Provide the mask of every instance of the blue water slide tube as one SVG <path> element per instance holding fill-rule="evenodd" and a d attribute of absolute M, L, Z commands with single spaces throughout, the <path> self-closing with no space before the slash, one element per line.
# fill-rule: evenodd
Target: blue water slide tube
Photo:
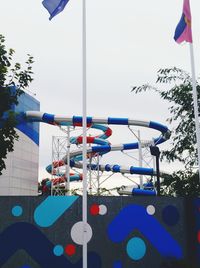
<path fill-rule="evenodd" d="M 87 123 L 88 125 L 97 124 L 119 125 L 136 126 L 140 126 L 150 128 L 157 130 L 161 132 L 163 137 L 165 140 L 169 138 L 170 134 L 170 132 L 167 126 L 161 124 L 153 121 L 145 121 L 137 120 L 126 118 L 113 118 L 111 117 L 105 118 L 87 117 Z M 24 113 L 28 121 L 36 121 L 43 122 L 51 124 L 69 126 L 67 125 L 72 125 L 76 126 L 78 125 L 82 125 L 82 117 L 80 116 L 75 116 L 69 117 L 62 115 L 56 115 L 45 113 L 34 111 L 29 111 Z"/>
<path fill-rule="evenodd" d="M 157 145 L 162 143 L 169 139 L 170 135 L 170 131 L 166 126 L 156 122 L 152 121 L 145 121 L 137 120 L 126 118 L 115 118 L 111 117 L 105 118 L 87 117 L 87 126 L 89 127 L 98 129 L 103 131 L 103 134 L 93 138 L 93 143 L 98 144 L 87 148 L 87 153 L 91 153 L 93 154 L 97 153 L 101 155 L 113 151 L 123 151 L 127 150 L 138 149 L 140 143 L 136 142 L 132 143 L 127 143 L 115 145 L 112 145 L 107 141 L 104 140 L 108 138 L 108 132 L 111 135 L 110 131 L 108 131 L 108 127 L 104 126 L 105 124 L 110 125 L 118 125 L 135 126 L 144 127 L 156 130 L 160 132 L 160 134 L 158 137 L 154 138 L 152 142 L 143 146 L 148 146 L 152 145 L 152 143 Z M 29 111 L 25 113 L 26 120 L 33 121 L 42 122 L 54 125 L 65 126 L 82 126 L 82 116 L 74 116 L 70 117 L 62 115 L 57 115 L 45 113 L 34 111 Z M 99 171 L 111 171 L 115 173 L 122 173 L 137 174 L 155 176 L 157 172 L 151 168 L 136 167 L 132 166 L 128 167 L 123 167 L 117 164 L 115 165 L 99 165 Z M 78 149 L 70 153 L 70 167 L 82 168 L 82 163 L 80 162 L 82 159 L 82 150 Z M 80 142 L 80 137 L 72 137 L 70 142 L 76 144 Z M 67 163 L 67 155 L 63 159 L 64 163 Z M 93 169 L 97 169 L 97 166 L 93 165 L 90 167 Z"/>

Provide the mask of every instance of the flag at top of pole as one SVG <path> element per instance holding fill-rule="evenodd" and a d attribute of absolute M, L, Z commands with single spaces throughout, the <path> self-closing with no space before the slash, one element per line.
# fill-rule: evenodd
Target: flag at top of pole
<path fill-rule="evenodd" d="M 191 17 L 190 4 L 189 0 L 184 0 L 183 5 L 183 10 L 181 18 L 175 30 L 174 40 L 178 43 L 180 44 L 181 43 L 184 41 L 191 43 L 192 43 L 192 34 L 191 21 Z"/>
<path fill-rule="evenodd" d="M 50 15 L 49 20 L 50 20 L 55 16 L 64 10 L 65 7 L 69 0 L 44 0 L 42 3 L 43 5 L 48 11 Z"/>
<path fill-rule="evenodd" d="M 183 0 L 183 9 L 181 18 L 177 26 L 175 31 L 174 40 L 179 44 L 185 41 L 189 43 L 190 53 L 191 68 L 192 76 L 192 93 L 193 97 L 194 115 L 196 132 L 197 146 L 198 163 L 199 173 L 199 184 L 200 182 L 200 134 L 199 113 L 199 109 L 197 91 L 196 82 L 195 67 L 194 54 L 193 47 L 192 32 L 191 21 L 192 21 L 191 17 L 190 4 L 189 0 Z"/>

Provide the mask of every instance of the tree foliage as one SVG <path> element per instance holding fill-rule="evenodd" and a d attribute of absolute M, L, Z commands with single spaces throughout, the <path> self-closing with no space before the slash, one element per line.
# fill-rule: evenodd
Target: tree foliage
<path fill-rule="evenodd" d="M 175 67 L 171 68 L 160 69 L 157 73 L 157 79 L 156 84 L 161 86 L 158 87 L 147 84 L 133 87 L 132 92 L 137 93 L 148 91 L 154 91 L 164 100 L 169 101 L 169 108 L 170 116 L 166 121 L 172 126 L 171 144 L 170 148 L 162 152 L 161 159 L 167 159 L 169 163 L 177 160 L 184 164 L 185 170 L 175 172 L 164 180 L 164 188 L 164 192 L 170 194 L 174 193 L 181 196 L 190 195 L 194 196 L 200 194 L 200 187 L 198 184 L 198 175 L 195 169 L 197 165 L 197 153 L 195 125 L 192 90 L 192 79 L 188 73 L 181 69 Z M 198 104 L 199 106 L 200 92 L 200 86 L 197 80 L 196 82 L 198 97 Z M 196 188 L 194 187 L 196 182 Z"/>
<path fill-rule="evenodd" d="M 12 49 L 7 49 L 5 46 L 5 40 L 4 36 L 0 35 L 0 120 L 0 175 L 2 174 L 2 170 L 6 168 L 5 163 L 6 156 L 8 152 L 12 152 L 14 149 L 14 141 L 18 139 L 18 136 L 14 128 L 17 123 L 15 115 L 11 110 L 12 105 L 16 105 L 18 102 L 18 98 L 29 85 L 33 80 L 32 76 L 33 72 L 32 71 L 33 57 L 29 55 L 27 60 L 25 64 L 26 68 L 22 70 L 21 64 L 17 63 L 13 63 L 13 58 L 15 51 Z M 15 92 L 12 88 L 14 85 L 16 88 Z"/>

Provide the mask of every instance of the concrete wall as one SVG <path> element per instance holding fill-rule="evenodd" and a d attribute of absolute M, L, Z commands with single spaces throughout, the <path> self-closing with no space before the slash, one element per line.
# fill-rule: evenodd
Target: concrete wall
<path fill-rule="evenodd" d="M 88 225 L 87 229 L 88 245 L 88 268 L 125 268 L 136 267 L 147 268 L 172 267 L 176 268 L 181 267 L 196 268 L 200 267 L 200 199 L 192 200 L 182 198 L 148 197 L 88 197 Z M 33 268 L 40 267 L 49 268 L 82 267 L 82 215 L 82 198 L 77 196 L 53 196 L 51 197 L 0 197 L 0 222 L 0 267 L 5 268 L 29 267 Z M 181 262 L 189 261 L 189 266 L 174 264 L 174 266 L 163 266 L 177 260 Z"/>

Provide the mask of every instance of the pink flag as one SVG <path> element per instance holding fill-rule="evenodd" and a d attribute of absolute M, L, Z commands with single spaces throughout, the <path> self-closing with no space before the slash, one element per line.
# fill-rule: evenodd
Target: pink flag
<path fill-rule="evenodd" d="M 191 17 L 190 4 L 189 0 L 184 0 L 183 5 L 183 12 L 180 20 L 176 28 L 174 38 L 176 42 L 180 44 L 181 43 L 184 41 L 192 43 L 192 34 L 191 21 Z"/>

